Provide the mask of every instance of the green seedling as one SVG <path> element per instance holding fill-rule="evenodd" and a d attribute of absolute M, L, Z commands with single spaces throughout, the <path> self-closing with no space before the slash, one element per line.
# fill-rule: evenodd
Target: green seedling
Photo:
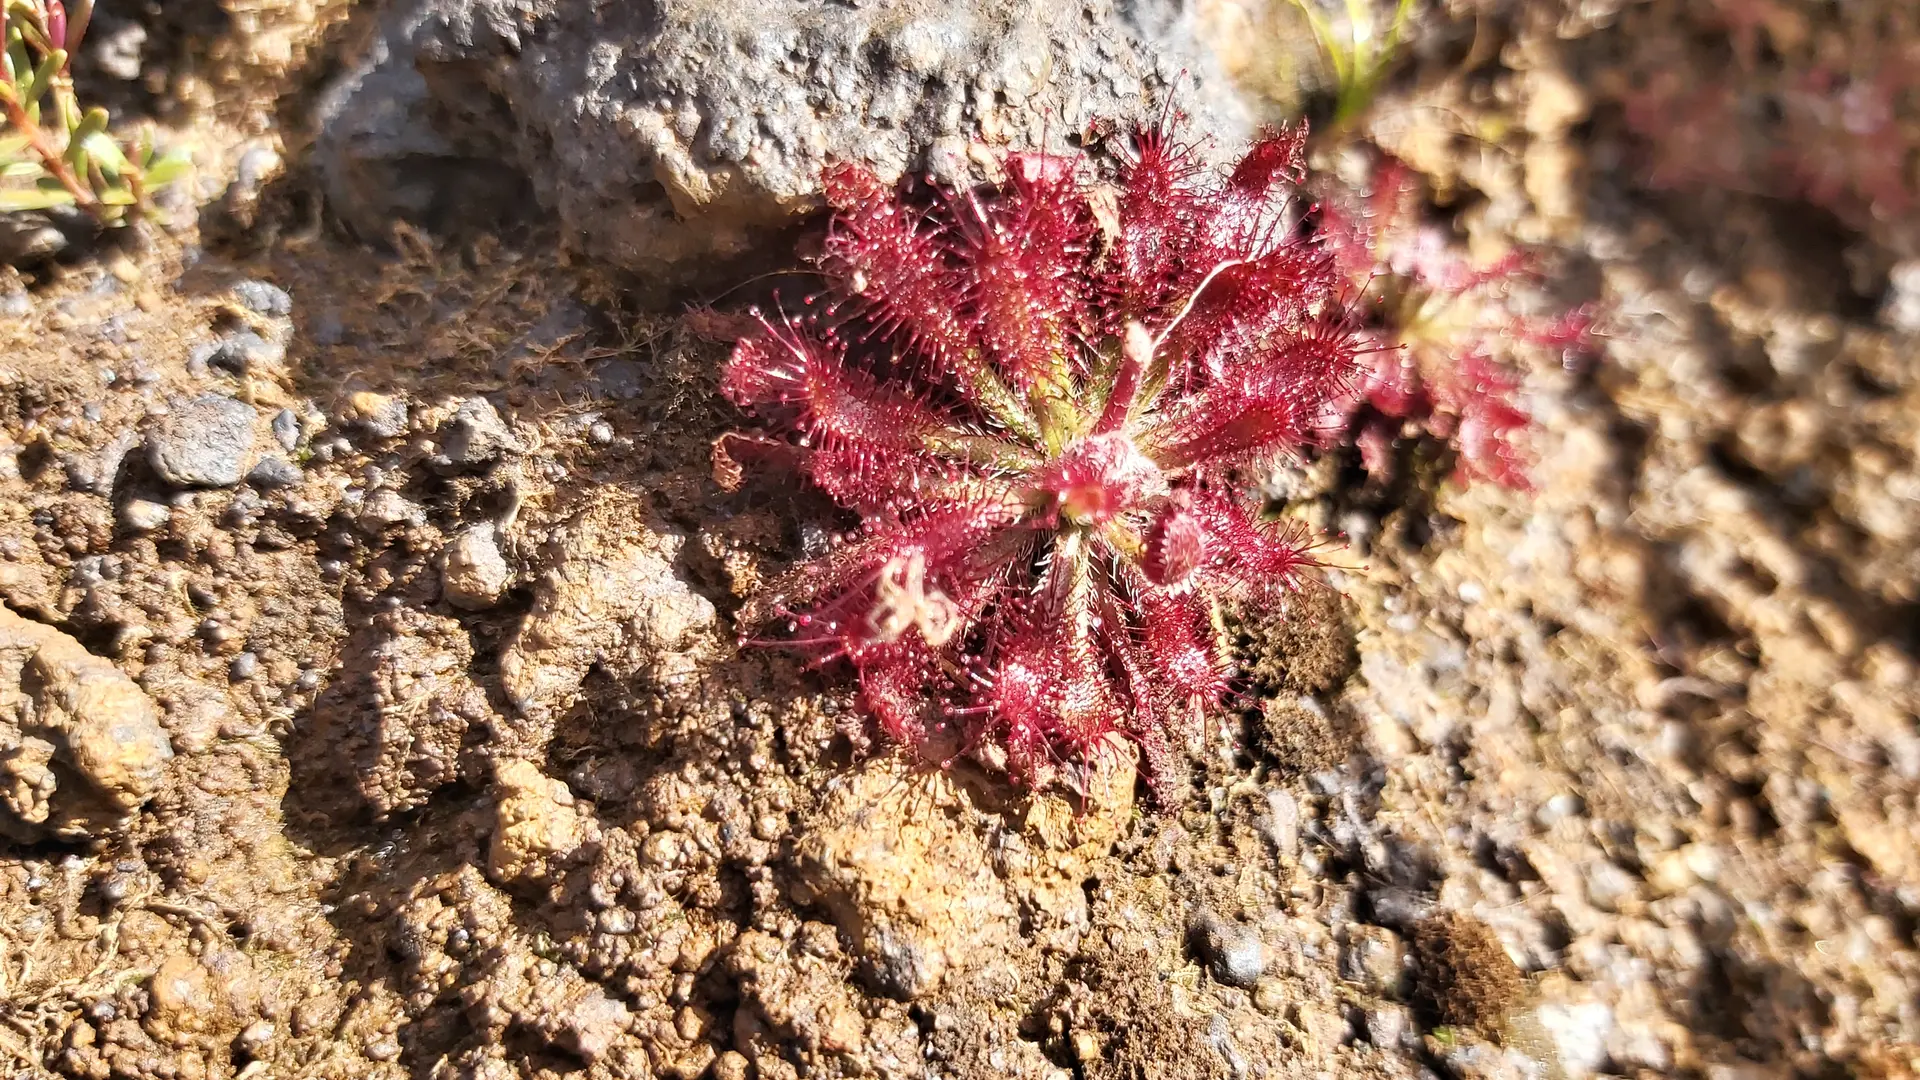
<path fill-rule="evenodd" d="M 184 150 L 159 151 L 149 129 L 126 141 L 109 133 L 110 117 L 104 108 L 84 108 L 76 96 L 70 61 L 84 38 L 92 13 L 92 0 L 75 0 L 71 11 L 59 0 L 4 0 L 0 20 L 5 46 L 0 58 L 0 111 L 6 123 L 0 131 L 0 212 L 38 211 L 69 205 L 85 212 L 102 225 L 117 224 L 149 206 L 153 191 L 184 176 L 191 164 Z"/>
<path fill-rule="evenodd" d="M 1333 126 L 1339 130 L 1359 116 L 1372 102 L 1399 53 L 1413 6 L 1412 0 L 1394 0 L 1392 18 L 1381 26 L 1378 0 L 1343 0 L 1344 19 L 1330 18 L 1320 0 L 1290 0 L 1307 19 L 1337 84 Z"/>

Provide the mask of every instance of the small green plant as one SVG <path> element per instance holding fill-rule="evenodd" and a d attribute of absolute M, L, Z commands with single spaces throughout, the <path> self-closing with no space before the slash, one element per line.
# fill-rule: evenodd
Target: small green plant
<path fill-rule="evenodd" d="M 41 210 L 74 205 L 103 225 L 115 224 L 147 206 L 153 191 L 185 174 L 190 162 L 184 151 L 157 152 L 150 131 L 125 144 L 108 133 L 109 115 L 102 107 L 83 108 L 77 98 L 71 73 L 71 58 L 84 38 L 92 14 L 93 0 L 76 0 L 70 13 L 61 0 L 0 0 L 0 32 L 4 33 L 5 51 L 0 56 L 0 111 L 4 111 L 5 125 L 0 134 L 0 212 Z"/>
<path fill-rule="evenodd" d="M 1323 0 L 1291 0 L 1309 23 L 1336 81 L 1336 98 L 1333 127 L 1340 130 L 1360 115 L 1371 103 L 1399 52 L 1412 8 L 1412 0 L 1394 0 L 1391 20 L 1383 27 L 1378 19 L 1380 0 L 1343 0 L 1344 18 L 1330 17 Z"/>

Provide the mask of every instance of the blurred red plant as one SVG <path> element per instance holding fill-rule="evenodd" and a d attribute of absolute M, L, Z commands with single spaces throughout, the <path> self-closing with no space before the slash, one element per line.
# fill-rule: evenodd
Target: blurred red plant
<path fill-rule="evenodd" d="M 1546 319 L 1515 314 L 1506 299 L 1513 287 L 1537 283 L 1541 271 L 1530 254 L 1517 249 L 1486 265 L 1474 266 L 1439 225 L 1424 220 L 1418 176 L 1390 156 L 1377 162 L 1364 189 L 1328 188 L 1321 209 L 1324 231 L 1338 271 L 1363 301 L 1355 308 L 1366 315 L 1363 331 L 1377 346 L 1365 352 L 1362 376 L 1348 396 L 1335 402 L 1338 420 L 1325 429 L 1324 439 L 1353 438 L 1368 472 L 1381 477 L 1391 472 L 1392 446 L 1408 422 L 1454 445 L 1461 480 L 1485 479 L 1516 488 L 1528 487 L 1530 415 L 1518 403 L 1519 378 L 1494 358 L 1514 343 L 1575 350 L 1591 345 L 1592 311 L 1583 306 Z"/>
<path fill-rule="evenodd" d="M 1665 50 L 1649 51 L 1618 96 L 1626 128 L 1644 142 L 1650 185 L 1666 188 L 1705 187 L 1807 201 L 1858 229 L 1906 216 L 1920 206 L 1920 44 L 1880 23 L 1874 4 L 1835 5 L 1797 0 L 1716 0 L 1697 16 L 1697 28 L 1725 34 L 1733 55 L 1725 59 L 1708 50 L 1680 56 Z M 1648 37 L 1686 41 L 1693 38 L 1668 30 Z M 1774 47 L 1772 54 L 1760 49 L 1763 38 Z"/>

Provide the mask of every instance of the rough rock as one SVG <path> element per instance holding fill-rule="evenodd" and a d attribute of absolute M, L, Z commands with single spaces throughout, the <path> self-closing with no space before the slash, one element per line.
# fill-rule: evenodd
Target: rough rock
<path fill-rule="evenodd" d="M 456 469 L 488 464 L 507 453 L 522 453 L 524 448 L 508 427 L 493 404 L 485 398 L 475 397 L 460 402 L 445 429 L 442 456 L 445 464 Z"/>
<path fill-rule="evenodd" d="M 909 1001 L 930 994 L 953 968 L 972 967 L 1009 948 L 1019 932 L 1018 911 L 998 878 L 982 838 L 947 810 L 965 797 L 950 776 L 939 772 L 916 778 L 896 759 L 888 758 L 830 781 L 825 809 L 802 836 L 797 852 L 803 902 L 819 901 L 851 942 L 869 980 L 881 991 Z"/>
<path fill-rule="evenodd" d="M 1341 958 L 1341 971 L 1343 978 L 1360 985 L 1370 994 L 1394 998 L 1398 994 L 1406 977 L 1406 945 L 1399 936 L 1385 927 L 1355 924 L 1349 927 Z"/>
<path fill-rule="evenodd" d="M 277 455 L 269 455 L 262 458 L 248 474 L 247 479 L 252 486 L 265 490 L 271 490 L 290 486 L 299 482 L 301 478 L 301 471 L 296 465 Z"/>
<path fill-rule="evenodd" d="M 558 217 L 573 247 L 667 289 L 752 248 L 759 235 L 816 206 L 820 171 L 833 157 L 867 161 L 889 176 L 930 168 L 952 180 L 979 172 L 974 147 L 1061 147 L 1097 120 L 1156 116 L 1165 91 L 1179 81 L 1179 105 L 1198 116 L 1196 127 L 1231 144 L 1250 121 L 1186 19 L 1163 17 L 1158 5 L 1091 2 L 1065 6 L 1025 0 L 961 6 L 925 0 L 879 5 L 809 2 L 783 7 L 736 3 L 659 6 L 429 1 L 390 8 L 370 48 L 318 101 L 316 163 L 333 210 L 365 237 L 382 238 L 396 216 L 432 227 L 498 224 L 475 220 L 476 205 L 522 213 L 534 197 Z"/>
<path fill-rule="evenodd" d="M 149 460 L 156 473 L 169 484 L 185 487 L 224 487 L 240 483 L 250 464 L 256 434 L 254 409 L 245 403 L 215 394 L 174 402 L 167 413 L 154 419 L 145 439 Z"/>
<path fill-rule="evenodd" d="M 483 693 L 468 674 L 474 658 L 468 635 L 455 620 L 402 608 L 382 615 L 348 641 L 342 660 L 344 671 L 327 686 L 314 710 L 313 749 L 300 763 L 319 770 L 327 781 L 348 785 L 377 819 L 421 805 L 434 791 L 462 776 L 467 749 L 482 742 L 494 716 Z"/>
<path fill-rule="evenodd" d="M 488 856 L 489 875 L 503 884 L 542 883 L 552 875 L 554 866 L 597 837 L 597 827 L 590 815 L 582 811 L 565 782 L 545 776 L 533 762 L 517 759 L 497 763 L 494 783 L 495 821 Z"/>
<path fill-rule="evenodd" d="M 95 838 L 122 825 L 159 790 L 173 752 L 150 698 L 112 664 L 92 655 L 72 637 L 0 607 L 0 809 L 0 832 L 27 842 L 49 837 L 70 840 Z"/>
<path fill-rule="evenodd" d="M 66 237 L 60 231 L 38 215 L 8 215 L 0 220 L 0 264 L 17 265 L 40 261 L 60 253 L 67 245 Z"/>
<path fill-rule="evenodd" d="M 75 490 L 103 496 L 110 496 L 126 456 L 140 441 L 132 431 L 124 431 L 98 450 L 88 453 L 74 453 L 63 455 L 63 466 L 70 486 Z"/>
<path fill-rule="evenodd" d="M 244 280 L 235 285 L 233 291 L 236 299 L 254 313 L 272 317 L 284 317 L 292 314 L 293 300 L 286 290 L 266 282 L 255 280 Z"/>
<path fill-rule="evenodd" d="M 352 421 L 376 438 L 396 438 L 408 432 L 410 418 L 409 405 L 404 397 L 367 391 L 360 391 L 349 395 L 343 417 Z"/>
<path fill-rule="evenodd" d="M 166 524 L 171 516 L 171 509 L 166 504 L 146 499 L 135 498 L 122 505 L 118 517 L 125 527 L 135 532 L 150 532 Z"/>
<path fill-rule="evenodd" d="M 1563 1075 L 1570 1080 L 1583 1080 L 1601 1070 L 1607 1061 L 1607 1039 L 1614 1026 L 1614 1014 L 1603 1002 L 1588 1001 L 1574 1004 L 1546 1003 L 1533 1012 L 1533 1019 L 1549 1038 Z"/>
<path fill-rule="evenodd" d="M 215 946 L 200 956 L 174 955 L 161 962 L 148 984 L 148 1006 L 142 1018 L 142 1026 L 157 1043 L 179 1049 L 224 1046 L 238 1034 L 245 1016 L 255 1008 L 260 989 L 251 961 L 238 950 Z"/>
<path fill-rule="evenodd" d="M 1203 911 L 1196 920 L 1193 936 L 1196 949 L 1215 979 L 1229 986 L 1252 987 L 1266 971 L 1271 958 L 1256 929 L 1221 918 L 1210 911 Z"/>
<path fill-rule="evenodd" d="M 911 1026 L 903 1032 L 889 1032 L 885 1024 L 866 1022 L 858 990 L 844 979 L 842 958 L 830 927 L 810 923 L 792 943 L 758 930 L 743 934 L 726 956 L 726 969 L 742 990 L 743 1007 L 751 1010 L 759 1038 L 742 1040 L 744 1050 L 761 1041 L 778 1046 L 798 1046 L 842 1054 L 863 1050 L 878 1058 L 891 1054 L 894 1060 L 910 1061 L 918 1056 Z M 888 1034 L 893 1034 L 899 1045 L 889 1046 Z M 736 1021 L 736 1033 L 744 1027 Z"/>
<path fill-rule="evenodd" d="M 512 573 L 501 552 L 496 527 L 489 522 L 468 528 L 456 535 L 442 554 L 442 588 L 444 598 L 453 606 L 468 610 L 480 610 L 493 606 L 511 583 Z"/>
<path fill-rule="evenodd" d="M 195 348 L 188 361 L 189 372 L 202 375 L 211 369 L 238 376 L 273 372 L 285 362 L 286 348 L 283 342 L 267 338 L 252 330 L 237 330 Z"/>
<path fill-rule="evenodd" d="M 358 523 L 367 531 L 376 533 L 386 529 L 404 525 L 419 527 L 427 522 L 426 512 L 416 503 L 390 488 L 382 488 L 369 493 L 366 497 L 357 516 Z"/>
<path fill-rule="evenodd" d="M 514 951 L 499 957 L 480 984 L 463 988 L 461 994 L 473 1003 L 469 1013 L 482 1031 L 501 1031 L 510 1026 L 536 1034 L 548 1043 L 564 1047 L 591 1064 L 605 1058 L 634 1021 L 631 1011 L 622 1003 L 606 996 L 600 987 L 582 977 L 571 965 L 556 969 L 529 951 Z"/>
<path fill-rule="evenodd" d="M 292 453 L 298 448 L 302 432 L 299 416 L 292 410 L 283 408 L 274 417 L 271 423 L 271 430 L 276 440 L 286 452 Z"/>
<path fill-rule="evenodd" d="M 589 669 L 598 663 L 617 676 L 641 675 L 662 683 L 694 676 L 712 648 L 717 616 L 712 603 L 692 590 L 673 567 L 686 538 L 653 522 L 645 507 L 628 495 L 603 490 L 560 533 L 547 552 L 551 567 L 539 580 L 532 605 L 499 659 L 501 679 L 509 700 L 524 715 L 551 715 L 573 701 Z"/>

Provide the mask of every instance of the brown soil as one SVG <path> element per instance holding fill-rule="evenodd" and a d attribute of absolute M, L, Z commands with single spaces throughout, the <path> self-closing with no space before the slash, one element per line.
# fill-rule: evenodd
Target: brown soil
<path fill-rule="evenodd" d="M 721 350 L 534 235 L 454 244 L 399 230 L 392 250 L 370 251 L 328 230 L 294 176 L 262 194 L 224 191 L 237 157 L 264 135 L 232 118 L 196 121 L 208 174 L 193 206 L 117 248 L 35 272 L 25 316 L 0 321 L 0 601 L 40 629 L 0 642 L 0 762 L 7 808 L 46 807 L 0 855 L 0 1074 L 97 1078 L 644 1076 L 696 1077 L 1913 1076 L 1920 1037 L 1920 738 L 1913 619 L 1920 596 L 1920 352 L 1849 281 L 1897 258 L 1863 231 L 1763 192 L 1651 191 L 1631 180 L 1632 143 L 1601 75 L 1623 64 L 1621 30 L 1488 10 L 1489 54 L 1455 21 L 1425 28 L 1412 64 L 1359 130 L 1432 176 L 1467 245 L 1547 241 L 1566 259 L 1558 291 L 1611 311 L 1599 361 L 1577 372 L 1525 354 L 1541 445 L 1533 492 L 1455 486 L 1433 467 L 1381 487 L 1329 455 L 1288 510 L 1350 538 L 1327 590 L 1236 624 L 1253 690 L 1246 731 L 1208 733 L 1186 803 L 1160 812 L 1136 792 L 1124 748 L 1073 798 L 1020 794 L 992 775 L 915 769 L 870 741 L 843 682 L 773 650 L 735 648 L 731 615 L 833 518 L 777 476 L 726 494 L 710 480 L 709 440 L 735 421 L 713 389 Z M 296 467 L 293 481 L 184 489 L 162 482 L 140 441 L 163 415 L 210 391 L 255 410 L 252 450 Z M 171 753 L 151 793 L 62 738 L 49 761 L 8 727 L 23 710 L 110 725 L 142 717 L 62 693 L 83 678 L 145 699 Z M 265 65 L 248 123 L 262 123 L 338 10 L 318 4 L 309 41 L 222 45 L 222 87 Z M 196 346 L 247 329 L 287 348 L 238 372 L 193 361 Z M 291 293 L 289 319 L 251 310 L 233 289 L 255 279 Z M 1561 120 L 1570 70 L 1584 120 Z"/>
<path fill-rule="evenodd" d="M 1412 937 L 1412 953 L 1417 972 L 1415 983 L 1417 998 L 1443 1024 L 1477 1027 L 1489 1032 L 1497 1032 L 1525 989 L 1523 979 L 1494 930 L 1470 916 L 1449 912 L 1433 916 L 1418 924 Z"/>

